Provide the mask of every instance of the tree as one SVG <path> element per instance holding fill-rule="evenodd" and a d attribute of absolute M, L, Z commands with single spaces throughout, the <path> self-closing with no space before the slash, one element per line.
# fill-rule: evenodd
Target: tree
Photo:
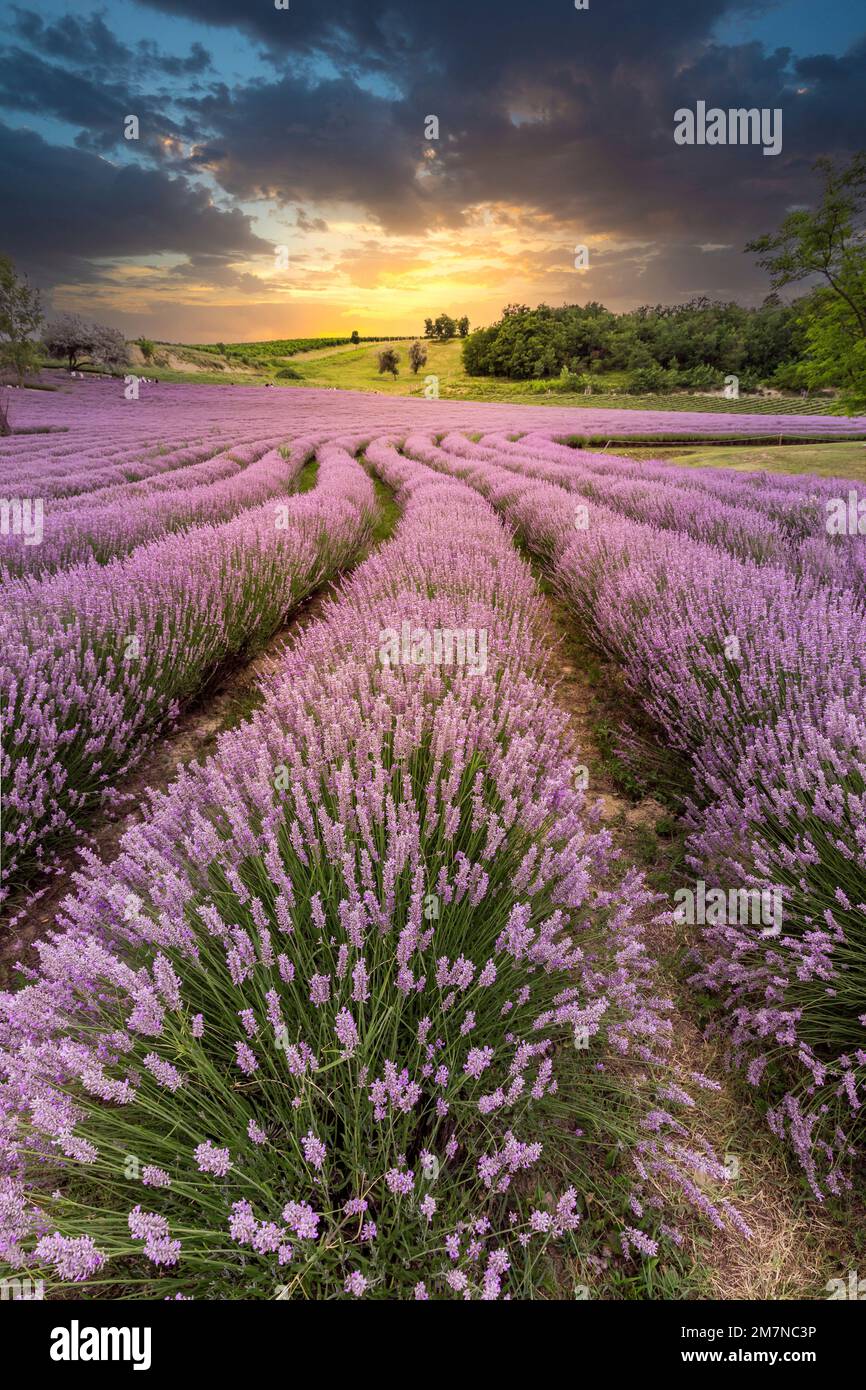
<path fill-rule="evenodd" d="M 829 158 L 818 159 L 813 167 L 824 176 L 824 190 L 821 203 L 815 210 L 799 209 L 788 214 L 775 234 L 765 235 L 747 244 L 746 250 L 759 253 L 758 265 L 770 272 L 773 290 L 818 275 L 846 303 L 861 335 L 866 337 L 866 286 L 862 282 L 866 249 L 863 238 L 866 227 L 866 151 L 860 151 L 845 170 L 838 171 Z"/>
<path fill-rule="evenodd" d="M 19 386 L 26 373 L 35 369 L 38 361 L 36 344 L 34 338 L 40 329 L 43 318 L 39 292 L 31 287 L 27 278 L 17 276 L 11 261 L 4 256 L 0 256 L 0 365 L 15 372 Z"/>
<path fill-rule="evenodd" d="M 91 354 L 93 362 L 109 370 L 115 370 L 129 366 L 130 361 L 129 353 L 125 336 L 118 330 L 104 325 L 94 324 Z"/>
<path fill-rule="evenodd" d="M 428 317 L 429 318 L 425 318 L 425 323 L 424 336 L 430 339 L 433 335 L 433 319 Z"/>
<path fill-rule="evenodd" d="M 360 343 L 360 336 L 357 330 L 353 330 L 350 339 L 351 343 L 356 345 Z"/>
<path fill-rule="evenodd" d="M 380 374 L 387 372 L 391 372 L 396 380 L 399 370 L 398 366 L 399 360 L 399 354 L 393 349 L 388 348 L 379 352 L 378 357 L 378 369 Z"/>
<path fill-rule="evenodd" d="M 155 344 L 152 340 L 142 337 L 136 340 L 138 346 L 146 363 L 150 363 L 154 357 L 155 349 Z"/>
<path fill-rule="evenodd" d="M 48 327 L 44 336 L 45 348 L 52 357 L 66 358 L 69 370 L 76 370 L 86 359 L 110 369 L 128 366 L 129 356 L 125 338 L 118 330 L 87 321 L 76 314 L 63 314 Z"/>
<path fill-rule="evenodd" d="M 477 330 L 465 340 L 462 350 L 462 357 L 464 369 L 468 375 L 489 375 L 492 369 L 491 364 L 492 350 L 497 338 L 498 330 L 495 326 L 490 328 Z"/>
<path fill-rule="evenodd" d="M 639 395 L 656 394 L 660 393 L 667 389 L 667 385 L 664 371 L 656 362 L 651 362 L 644 366 L 635 367 L 629 374 L 628 385 L 629 394 Z"/>
<path fill-rule="evenodd" d="M 457 331 L 457 321 L 448 315 L 443 313 L 438 316 L 434 323 L 432 337 L 438 341 L 448 341 L 456 335 Z"/>
<path fill-rule="evenodd" d="M 57 358 L 66 358 L 69 371 L 76 370 L 80 362 L 91 354 L 92 342 L 92 325 L 85 322 L 78 314 L 67 314 L 61 315 L 48 326 L 44 335 L 44 344 L 49 356 Z"/>
<path fill-rule="evenodd" d="M 420 342 L 416 341 L 411 344 L 409 351 L 409 363 L 414 374 L 417 374 L 418 370 L 427 363 L 427 350 Z"/>
<path fill-rule="evenodd" d="M 866 336 L 851 337 L 851 316 L 844 301 L 827 290 L 821 290 L 808 301 L 804 311 L 806 358 L 798 366 L 794 378 L 808 388 L 837 387 L 840 393 L 840 405 L 850 414 L 866 413 Z"/>
<path fill-rule="evenodd" d="M 858 409 L 851 403 L 866 396 L 863 374 L 866 360 L 866 151 L 859 151 L 846 168 L 838 169 L 829 158 L 819 158 L 814 167 L 824 177 L 822 199 L 815 209 L 799 209 L 786 215 L 775 234 L 765 235 L 747 244 L 746 250 L 758 253 L 758 264 L 770 273 L 773 290 L 816 277 L 824 282 L 801 306 L 807 346 L 802 375 L 807 385 L 842 385 L 845 408 Z"/>
<path fill-rule="evenodd" d="M 459 336 L 462 338 L 467 338 L 469 331 L 469 320 L 467 316 L 462 316 L 458 321 L 458 326 Z"/>

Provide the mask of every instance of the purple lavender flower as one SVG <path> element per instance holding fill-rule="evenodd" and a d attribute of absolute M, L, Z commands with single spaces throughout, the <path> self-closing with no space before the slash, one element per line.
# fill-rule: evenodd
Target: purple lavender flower
<path fill-rule="evenodd" d="M 316 1170 L 322 1170 L 327 1152 L 325 1144 L 316 1137 L 309 1131 L 307 1135 L 301 1138 L 301 1143 L 306 1161 Z"/>
<path fill-rule="evenodd" d="M 209 1139 L 197 1146 L 193 1154 L 200 1172 L 212 1174 L 219 1177 L 226 1177 L 232 1166 L 229 1149 L 215 1147 Z"/>

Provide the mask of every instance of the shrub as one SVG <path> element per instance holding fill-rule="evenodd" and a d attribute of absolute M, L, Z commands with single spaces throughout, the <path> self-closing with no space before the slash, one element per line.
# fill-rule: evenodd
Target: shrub
<path fill-rule="evenodd" d="M 387 372 L 392 373 L 395 379 L 399 372 L 399 354 L 393 349 L 382 349 L 378 355 L 378 370 L 381 375 Z"/>
<path fill-rule="evenodd" d="M 664 369 L 653 362 L 645 366 L 635 368 L 629 372 L 627 389 L 630 395 L 648 395 L 664 393 L 670 389 L 668 378 Z"/>
<path fill-rule="evenodd" d="M 418 370 L 427 363 L 427 350 L 422 344 L 416 341 L 412 343 L 409 349 L 409 360 L 410 366 L 414 374 L 417 374 Z"/>
<path fill-rule="evenodd" d="M 716 367 L 706 363 L 701 363 L 693 367 L 680 372 L 680 381 L 682 386 L 695 390 L 709 390 L 720 389 L 724 383 L 724 373 Z"/>

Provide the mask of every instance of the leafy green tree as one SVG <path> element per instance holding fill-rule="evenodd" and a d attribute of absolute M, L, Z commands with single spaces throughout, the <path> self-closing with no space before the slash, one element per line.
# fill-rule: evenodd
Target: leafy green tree
<path fill-rule="evenodd" d="M 802 378 L 809 386 L 838 385 L 842 390 L 842 406 L 849 410 L 861 409 L 866 398 L 866 151 L 861 151 L 841 170 L 827 157 L 817 161 L 815 167 L 824 179 L 822 198 L 815 209 L 798 209 L 786 215 L 778 230 L 748 243 L 746 250 L 758 253 L 758 263 L 770 273 L 773 290 L 816 278 L 823 283 L 801 307 L 801 320 L 805 329 L 806 353 L 802 366 Z"/>
<path fill-rule="evenodd" d="M 491 374 L 491 352 L 499 330 L 495 327 L 477 330 L 469 336 L 464 342 L 462 350 L 462 360 L 465 371 L 470 375 L 484 376 Z"/>
<path fill-rule="evenodd" d="M 814 166 L 824 177 L 823 197 L 817 209 L 797 209 L 787 215 L 776 233 L 763 236 L 747 244 L 746 250 L 759 253 L 758 264 L 770 272 L 773 290 L 816 276 L 822 277 L 830 288 L 846 305 L 861 336 L 866 337 L 866 285 L 863 278 L 866 249 L 863 238 L 866 227 L 866 155 L 865 151 L 857 154 L 846 169 L 839 171 L 828 157 L 819 159 Z"/>
<path fill-rule="evenodd" d="M 808 388 L 835 387 L 839 389 L 839 405 L 849 414 L 866 413 L 866 336 L 852 333 L 851 315 L 843 299 L 829 291 L 819 291 L 808 303 L 804 312 L 806 359 L 799 365 L 798 378 Z"/>
<path fill-rule="evenodd" d="M 155 344 L 152 340 L 142 337 L 136 340 L 136 341 L 144 359 L 148 363 L 152 361 L 155 353 Z"/>
<path fill-rule="evenodd" d="M 457 331 L 457 320 L 444 313 L 438 316 L 433 325 L 433 332 L 432 336 L 438 341 L 448 341 L 456 335 Z"/>
<path fill-rule="evenodd" d="M 351 343 L 356 345 L 360 343 L 360 336 L 357 329 L 352 331 L 350 339 Z"/>
<path fill-rule="evenodd" d="M 628 388 L 629 393 L 634 395 L 657 394 L 669 390 L 669 382 L 665 370 L 655 362 L 651 362 L 647 365 L 635 368 L 629 375 Z"/>
<path fill-rule="evenodd" d="M 470 334 L 463 343 L 463 363 L 468 374 L 530 379 L 555 377 L 566 367 L 571 374 L 600 374 L 613 369 L 637 370 L 655 365 L 668 374 L 667 384 L 688 387 L 691 374 L 700 368 L 710 370 L 715 377 L 749 372 L 767 381 L 780 364 L 798 357 L 804 340 L 797 307 L 777 300 L 754 310 L 701 297 L 682 305 L 647 305 L 617 316 L 597 302 L 553 308 L 543 304 L 532 310 L 520 304 L 506 306 L 500 322 Z"/>
<path fill-rule="evenodd" d="M 26 277 L 17 276 L 12 261 L 0 255 L 0 366 L 15 373 L 19 386 L 27 373 L 34 370 L 39 362 L 35 338 L 40 329 L 43 318 L 39 292 L 31 287 Z"/>
<path fill-rule="evenodd" d="M 468 336 L 470 323 L 469 325 L 469 317 L 464 315 L 457 321 L 459 336 L 464 339 Z"/>

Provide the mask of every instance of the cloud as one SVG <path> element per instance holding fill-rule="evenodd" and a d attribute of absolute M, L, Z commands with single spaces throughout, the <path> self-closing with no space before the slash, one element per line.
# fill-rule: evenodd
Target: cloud
<path fill-rule="evenodd" d="M 104 73 L 109 68 L 115 76 L 118 72 L 159 73 L 169 76 L 187 76 L 203 74 L 211 67 L 211 56 L 201 43 L 193 42 L 186 58 L 164 53 L 152 40 L 143 39 L 132 45 L 125 44 L 114 35 L 99 12 L 88 17 L 80 17 L 68 14 L 49 22 L 34 12 L 13 5 L 12 10 L 14 18 L 9 30 L 48 58 L 55 59 L 65 65 Z"/>
<path fill-rule="evenodd" d="M 188 259 L 170 277 L 259 295 L 263 281 L 235 264 L 273 249 L 254 235 L 248 209 L 258 204 L 267 223 L 286 206 L 294 207 L 292 261 L 302 263 L 306 237 L 328 237 L 327 257 L 309 268 L 310 283 L 372 289 L 425 281 L 425 245 L 444 235 L 470 248 L 475 261 L 450 272 L 455 283 L 469 282 L 475 264 L 486 266 L 478 288 L 493 284 L 497 265 L 507 282 L 553 298 L 606 297 L 619 302 L 703 292 L 761 298 L 766 280 L 739 248 L 817 192 L 810 166 L 819 153 L 843 155 L 866 143 L 862 90 L 866 74 L 866 40 L 841 55 L 799 55 L 788 46 L 714 42 L 716 26 L 741 11 L 774 10 L 770 0 L 654 0 L 653 5 L 611 0 L 580 13 L 565 0 L 530 6 L 521 0 L 438 0 L 435 6 L 391 0 L 342 0 L 335 6 L 300 0 L 285 12 L 240 0 L 147 0 L 147 8 L 200 26 L 203 40 L 220 30 L 245 36 L 263 58 L 246 61 L 240 78 L 215 69 L 208 42 L 198 40 L 179 56 L 148 40 L 127 42 L 112 31 L 104 12 L 49 20 L 19 7 L 11 27 L 15 46 L 0 56 L 0 103 L 27 116 L 49 116 L 66 124 L 78 150 L 33 146 L 47 189 L 24 174 L 25 197 L 36 210 L 0 212 L 45 274 L 98 279 L 100 258 L 176 252 Z M 673 112 L 700 99 L 711 105 L 780 107 L 784 114 L 784 151 L 771 160 L 754 147 L 680 147 L 673 142 Z M 32 239 L 20 231 L 51 215 L 53 165 L 71 206 L 70 235 L 52 245 L 40 226 Z M 567 250 L 583 241 L 595 247 L 591 275 L 575 281 Z M 122 118 L 131 112 L 140 117 L 143 138 L 133 150 L 122 140 Z M 203 181 L 248 211 L 216 206 L 200 186 Z M 427 142 L 423 126 L 429 113 L 439 117 L 440 139 Z M 79 171 L 84 203 L 75 206 Z"/>
<path fill-rule="evenodd" d="M 174 254 L 192 257 L 204 255 L 242 260 L 273 251 L 269 244 L 253 233 L 249 217 L 237 209 L 226 210 L 215 205 L 207 191 L 184 178 L 134 165 L 120 166 L 87 151 L 50 144 L 35 132 L 13 129 L 0 122 L 0 188 L 15 189 L 15 197 L 0 199 L 0 246 L 37 279 L 49 284 L 62 279 L 99 280 L 101 260 Z"/>
<path fill-rule="evenodd" d="M 243 199 L 266 199 L 279 203 L 350 203 L 370 210 L 388 229 L 418 228 L 437 215 L 437 209 L 416 178 L 421 150 L 421 125 L 414 130 L 400 118 L 393 103 L 363 90 L 353 82 L 326 80 L 313 86 L 292 74 L 270 82 L 254 82 L 229 89 L 224 83 L 202 96 L 185 98 L 181 104 L 191 122 L 212 133 L 197 141 L 190 167 L 207 170 L 231 196 Z"/>
<path fill-rule="evenodd" d="M 296 214 L 296 225 L 298 229 L 303 232 L 307 232 L 316 231 L 326 233 L 329 229 L 328 224 L 322 217 L 309 218 L 304 207 L 298 207 Z"/>
<path fill-rule="evenodd" d="M 164 143 L 181 141 L 184 133 L 180 126 L 165 115 L 162 101 L 135 91 L 128 82 L 95 78 L 48 63 L 19 47 L 0 51 L 0 107 L 42 117 L 49 116 L 80 129 L 76 144 L 106 152 L 125 146 L 124 121 L 129 114 L 137 115 L 141 138 L 136 143 L 135 149 L 160 158 L 173 147 Z"/>

